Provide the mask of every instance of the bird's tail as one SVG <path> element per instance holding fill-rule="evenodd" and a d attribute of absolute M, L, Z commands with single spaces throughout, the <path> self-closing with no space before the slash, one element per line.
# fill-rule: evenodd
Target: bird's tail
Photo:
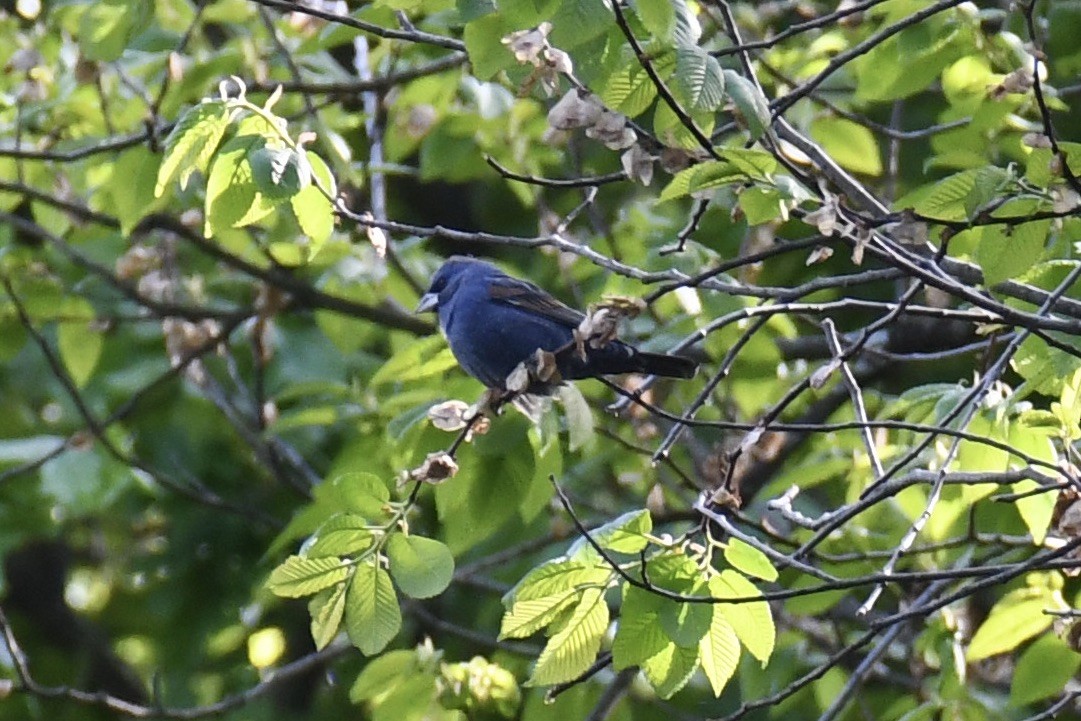
<path fill-rule="evenodd" d="M 668 377 L 688 379 L 694 377 L 698 367 L 697 363 L 690 359 L 679 356 L 639 351 L 633 356 L 634 371 L 642 373 Z"/>

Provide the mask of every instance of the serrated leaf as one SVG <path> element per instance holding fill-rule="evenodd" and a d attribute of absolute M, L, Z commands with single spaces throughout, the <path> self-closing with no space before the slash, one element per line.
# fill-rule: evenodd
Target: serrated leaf
<path fill-rule="evenodd" d="M 724 549 L 724 556 L 727 562 L 736 569 L 748 575 L 763 579 L 767 581 L 776 581 L 778 573 L 766 555 L 758 549 L 736 538 L 731 538 Z"/>
<path fill-rule="evenodd" d="M 685 648 L 672 643 L 666 646 L 662 651 L 649 659 L 642 664 L 642 669 L 659 696 L 663 699 L 669 698 L 683 688 L 693 675 L 698 666 L 699 660 L 699 651 L 697 647 Z"/>
<path fill-rule="evenodd" d="M 709 681 L 715 696 L 719 697 L 738 666 L 740 651 L 740 645 L 736 632 L 723 613 L 719 609 L 711 607 L 712 617 L 709 629 L 699 642 L 699 656 L 703 671 Z"/>
<path fill-rule="evenodd" d="M 368 522 L 365 518 L 354 514 L 344 513 L 335 516 L 327 520 L 312 537 L 304 550 L 305 555 L 310 558 L 330 556 L 343 556 L 357 553 L 370 547 L 373 541 L 373 534 L 365 528 Z"/>
<path fill-rule="evenodd" d="M 978 189 L 992 185 L 996 187 L 1007 179 L 1008 173 L 1000 168 L 990 166 L 981 168 L 963 171 L 938 181 L 930 192 L 914 205 L 914 209 L 918 214 L 935 219 L 961 221 L 969 218 L 970 197 L 973 193 L 980 194 Z"/>
<path fill-rule="evenodd" d="M 561 384 L 558 389 L 558 396 L 564 408 L 567 425 L 569 450 L 575 452 L 590 445 L 595 437 L 593 414 L 581 391 L 573 384 Z"/>
<path fill-rule="evenodd" d="M 559 615 L 573 604 L 580 594 L 576 588 L 568 588 L 550 595 L 515 602 L 502 617 L 499 638 L 525 638 L 552 624 Z"/>
<path fill-rule="evenodd" d="M 602 583 L 612 574 L 610 569 L 579 561 L 557 558 L 543 563 L 530 571 L 504 598 L 504 603 L 508 605 L 513 602 L 542 598 L 587 584 Z"/>
<path fill-rule="evenodd" d="M 365 655 L 373 655 L 382 651 L 397 634 L 401 626 L 401 615 L 397 597 L 388 573 L 372 561 L 359 564 L 348 586 L 346 602 L 346 629 L 352 643 Z"/>
<path fill-rule="evenodd" d="M 447 546 L 438 540 L 412 535 L 407 536 L 401 533 L 395 533 L 388 541 L 385 548 L 390 565 L 390 573 L 401 590 L 410 597 L 420 599 L 433 597 L 442 592 L 452 581 L 455 566 L 453 557 Z"/>
<path fill-rule="evenodd" d="M 155 197 L 160 197 L 173 178 L 179 176 L 180 189 L 185 189 L 192 173 L 197 170 L 205 173 L 210 162 L 229 125 L 229 116 L 225 103 L 221 101 L 208 101 L 192 107 L 183 115 L 165 140 L 163 157 L 158 172 L 154 193 Z"/>
<path fill-rule="evenodd" d="M 603 548 L 614 552 L 634 554 L 644 549 L 649 543 L 647 536 L 652 530 L 652 517 L 646 508 L 624 514 L 592 531 L 591 535 L 594 541 Z"/>
<path fill-rule="evenodd" d="M 719 603 L 713 605 L 731 625 L 740 641 L 749 652 L 765 666 L 773 651 L 776 638 L 776 631 L 769 606 L 764 600 L 738 603 Z M 714 598 L 741 598 L 761 596 L 761 591 L 739 573 L 727 569 L 709 580 L 708 586 L 710 593 Z"/>
<path fill-rule="evenodd" d="M 676 12 L 672 0 L 636 0 L 635 7 L 639 18 L 644 26 L 654 38 L 668 44 L 673 38 L 676 22 Z"/>
<path fill-rule="evenodd" d="M 668 639 L 680 646 L 689 647 L 696 645 L 706 634 L 709 629 L 713 615 L 713 604 L 682 602 L 666 599 L 660 608 L 658 619 Z M 706 585 L 702 584 L 692 589 L 692 596 L 695 590 Z"/>
<path fill-rule="evenodd" d="M 294 555 L 289 557 L 271 573 L 267 583 L 268 588 L 278 596 L 295 598 L 311 595 L 330 587 L 345 579 L 349 575 L 351 567 L 332 557 L 312 558 Z"/>
<path fill-rule="evenodd" d="M 1025 223 L 1017 226 L 992 226 L 981 229 L 976 255 L 976 259 L 983 271 L 985 287 L 990 287 L 1006 280 L 1020 277 L 1032 269 L 1043 253 L 1050 230 L 1050 220 Z"/>
<path fill-rule="evenodd" d="M 342 582 L 329 589 L 326 589 L 310 599 L 308 607 L 311 620 L 310 628 L 313 640 L 317 649 L 321 649 L 327 646 L 337 635 L 345 609 L 347 584 Z"/>
<path fill-rule="evenodd" d="M 587 670 L 596 657 L 600 644 L 609 622 L 609 612 L 603 597 L 603 589 L 591 588 L 585 590 L 566 625 L 549 640 L 537 661 L 529 681 L 529 685 L 550 685 L 571 681 Z"/>
<path fill-rule="evenodd" d="M 629 584 L 624 584 L 619 621 L 612 647 L 613 665 L 616 671 L 640 664 L 662 651 L 670 642 L 660 626 L 659 616 L 664 599 L 656 594 Z"/>
<path fill-rule="evenodd" d="M 334 199 L 337 195 L 336 183 L 329 168 L 321 157 L 310 151 L 304 151 L 313 181 L 307 184 L 290 198 L 290 204 L 300 228 L 311 241 L 309 260 L 314 257 L 331 236 L 335 223 L 335 214 L 333 205 L 320 188 L 320 185 Z"/>
<path fill-rule="evenodd" d="M 390 495 L 388 488 L 380 477 L 372 473 L 361 471 L 355 471 L 336 476 L 329 482 L 334 491 L 335 500 L 340 503 L 345 511 L 359 515 L 370 521 L 384 517 L 388 511 L 387 505 Z"/>
<path fill-rule="evenodd" d="M 692 45 L 678 48 L 676 52 L 676 67 L 672 85 L 674 91 L 684 110 L 690 113 L 715 111 L 724 101 L 725 80 L 721 66 L 715 58 L 697 46 Z"/>
<path fill-rule="evenodd" d="M 1011 489 L 1014 493 L 1023 494 L 1029 493 L 1030 495 L 1017 499 L 1014 504 L 1035 544 L 1042 544 L 1046 537 L 1054 511 L 1057 496 L 1053 493 L 1044 492 L 1040 493 L 1032 493 L 1041 487 L 1041 484 L 1031 479 L 1025 479 L 1011 484 Z"/>
<path fill-rule="evenodd" d="M 735 71 L 727 69 L 723 70 L 724 84 L 728 94 L 746 125 L 752 139 L 757 139 L 766 131 L 770 124 L 771 114 L 767 100 L 753 83 Z"/>
<path fill-rule="evenodd" d="M 656 87 L 639 62 L 628 62 L 610 77 L 601 95 L 604 105 L 612 110 L 632 118 L 642 114 L 653 102 L 657 95 Z M 674 53 L 668 52 L 654 59 L 654 68 L 663 78 L 674 67 L 675 61 Z"/>

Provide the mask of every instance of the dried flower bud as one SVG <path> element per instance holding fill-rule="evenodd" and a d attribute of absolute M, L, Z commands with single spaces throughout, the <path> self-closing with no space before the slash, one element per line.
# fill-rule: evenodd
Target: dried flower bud
<path fill-rule="evenodd" d="M 820 246 L 815 247 L 806 260 L 804 265 L 808 266 L 822 262 L 829 259 L 834 253 L 833 249 L 827 246 Z"/>
<path fill-rule="evenodd" d="M 464 427 L 467 422 L 466 415 L 470 408 L 463 400 L 450 400 L 435 405 L 429 408 L 427 415 L 433 426 L 440 430 L 447 431 L 457 431 Z"/>
<path fill-rule="evenodd" d="M 458 471 L 458 465 L 451 455 L 443 450 L 428 454 L 423 464 L 409 472 L 409 477 L 414 480 L 434 484 L 438 484 L 454 476 Z"/>
<path fill-rule="evenodd" d="M 654 157 L 645 151 L 640 144 L 635 143 L 621 157 L 621 164 L 628 178 L 645 186 L 649 186 L 653 177 L 654 167 Z"/>
<path fill-rule="evenodd" d="M 587 136 L 603 143 L 611 150 L 620 150 L 630 147 L 637 139 L 636 133 L 627 126 L 627 118 L 621 114 L 604 109 L 592 126 L 586 130 Z"/>
<path fill-rule="evenodd" d="M 597 122 L 604 110 L 600 100 L 597 96 L 591 93 L 582 94 L 577 88 L 572 88 L 550 110 L 547 117 L 549 126 L 557 130 L 569 130 L 581 127 L 588 127 Z"/>
<path fill-rule="evenodd" d="M 502 38 L 501 42 L 509 48 L 519 63 L 538 64 L 541 52 L 547 47 L 547 36 L 552 27 L 550 23 L 544 22 L 534 29 L 518 31 L 512 33 Z"/>

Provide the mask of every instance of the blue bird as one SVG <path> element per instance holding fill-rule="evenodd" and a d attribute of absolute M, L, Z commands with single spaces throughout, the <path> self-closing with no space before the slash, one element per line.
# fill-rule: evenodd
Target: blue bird
<path fill-rule="evenodd" d="M 507 378 L 523 362 L 534 358 L 538 349 L 552 353 L 560 376 L 549 383 L 533 378 L 525 392 L 532 394 L 549 394 L 560 381 L 631 372 L 690 379 L 697 370 L 696 362 L 683 357 L 645 352 L 614 339 L 598 347 L 575 341 L 575 331 L 587 316 L 562 303 L 534 284 L 507 275 L 489 263 L 469 257 L 455 256 L 448 259 L 433 276 L 430 287 L 421 300 L 416 312 L 437 311 L 440 327 L 461 367 L 490 389 L 506 390 Z"/>

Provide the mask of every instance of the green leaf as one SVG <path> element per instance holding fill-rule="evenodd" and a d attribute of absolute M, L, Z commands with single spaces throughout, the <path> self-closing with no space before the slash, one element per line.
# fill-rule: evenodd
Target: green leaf
<path fill-rule="evenodd" d="M 603 583 L 612 574 L 611 570 L 605 567 L 579 561 L 575 561 L 564 558 L 557 558 L 545 562 L 530 571 L 504 598 L 504 604 L 525 600 L 537 599 L 570 590 L 582 585 Z"/>
<path fill-rule="evenodd" d="M 205 233 L 208 237 L 230 228 L 241 227 L 255 223 L 274 211 L 274 205 L 259 191 L 254 179 L 250 159 L 251 155 L 265 146 L 266 140 L 263 136 L 250 134 L 235 137 L 225 143 L 211 166 L 207 183 Z"/>
<path fill-rule="evenodd" d="M 703 671 L 709 681 L 715 696 L 719 697 L 738 666 L 740 651 L 740 646 L 737 634 L 723 612 L 718 608 L 710 607 L 712 618 L 708 631 L 699 642 L 699 656 Z"/>
<path fill-rule="evenodd" d="M 639 18 L 646 29 L 658 40 L 664 43 L 669 43 L 673 38 L 676 21 L 676 13 L 672 0 L 636 0 L 635 7 Z"/>
<path fill-rule="evenodd" d="M 304 151 L 311 173 L 315 181 L 306 185 L 290 198 L 290 204 L 300 228 L 311 241 L 309 260 L 315 256 L 330 237 L 333 231 L 335 222 L 335 212 L 330 200 L 324 195 L 323 189 L 333 197 L 337 197 L 337 186 L 329 168 L 321 157 L 310 151 Z"/>
<path fill-rule="evenodd" d="M 613 22 L 613 15 L 604 3 L 597 0 L 560 0 L 557 11 L 551 19 L 553 27 L 550 37 L 551 45 L 564 50 L 570 50 L 605 32 Z"/>
<path fill-rule="evenodd" d="M 624 583 L 623 596 L 618 625 L 612 647 L 613 666 L 617 670 L 639 665 L 662 651 L 670 642 L 660 626 L 659 616 L 665 600 L 653 592 Z"/>
<path fill-rule="evenodd" d="M 647 536 L 652 530 L 652 520 L 648 509 L 642 509 L 624 514 L 592 531 L 591 535 L 594 541 L 603 548 L 614 552 L 621 553 L 635 554 L 646 548 L 649 542 Z"/>
<path fill-rule="evenodd" d="M 966 660 L 973 662 L 995 655 L 1012 651 L 1025 641 L 1045 631 L 1052 624 L 1052 617 L 1043 611 L 1048 610 L 1059 610 L 1062 605 L 1053 598 L 1051 592 L 1046 589 L 1027 587 L 1007 594 L 993 606 L 988 616 L 974 635 L 966 652 Z"/>
<path fill-rule="evenodd" d="M 130 235 L 137 223 L 164 203 L 155 196 L 156 179 L 161 165 L 156 157 L 142 146 L 125 151 L 117 158 L 108 186 L 111 209 L 115 214 L 121 225 L 121 232 L 125 235 Z"/>
<path fill-rule="evenodd" d="M 347 583 L 342 582 L 329 589 L 325 589 L 310 599 L 308 607 L 311 620 L 310 628 L 313 640 L 317 649 L 325 648 L 336 636 L 345 610 Z"/>
<path fill-rule="evenodd" d="M 668 645 L 659 653 L 642 663 L 642 669 L 654 687 L 658 695 L 663 699 L 669 698 L 683 688 L 693 675 L 698 666 L 699 660 L 697 647 L 685 648 L 672 643 Z"/>
<path fill-rule="evenodd" d="M 229 113 L 223 101 L 207 101 L 190 108 L 179 120 L 165 141 L 164 152 L 158 173 L 154 193 L 155 197 L 162 196 L 167 185 L 178 175 L 181 189 L 185 189 L 191 174 L 197 170 L 205 173 L 214 154 L 229 125 Z"/>
<path fill-rule="evenodd" d="M 776 190 L 755 186 L 744 189 L 739 195 L 738 201 L 749 225 L 760 225 L 781 218 L 784 211 L 780 195 Z"/>
<path fill-rule="evenodd" d="M 730 624 L 741 642 L 753 656 L 765 666 L 773 651 L 776 638 L 776 632 L 769 605 L 764 601 L 754 601 L 735 603 L 720 603 L 713 605 Z M 708 586 L 711 595 L 717 599 L 761 596 L 761 591 L 739 573 L 727 569 L 709 580 Z"/>
<path fill-rule="evenodd" d="M 1025 223 L 1017 226 L 991 226 L 980 229 L 976 258 L 983 271 L 985 286 L 990 287 L 1004 281 L 1019 277 L 1031 270 L 1039 260 L 1044 250 L 1050 230 L 1050 220 Z"/>
<path fill-rule="evenodd" d="M 1019 657 L 1014 668 L 1010 691 L 1010 704 L 1016 707 L 1023 706 L 1054 697 L 1060 694 L 1081 665 L 1081 657 L 1063 641 L 1053 634 L 1045 634 L 1032 643 Z"/>
<path fill-rule="evenodd" d="M 970 196 L 983 198 L 988 187 L 998 188 L 1009 177 L 1007 171 L 991 166 L 963 171 L 943 179 L 935 184 L 931 192 L 915 203 L 914 209 L 918 214 L 935 219 L 960 221 L 968 219 L 972 203 Z"/>
<path fill-rule="evenodd" d="M 604 589 L 590 588 L 584 591 L 572 615 L 563 628 L 549 640 L 537 661 L 529 681 L 529 685 L 550 685 L 571 681 L 587 670 L 595 659 L 609 621 L 608 608 L 604 600 Z"/>
<path fill-rule="evenodd" d="M 690 113 L 715 111 L 724 101 L 725 81 L 720 64 L 716 59 L 697 46 L 687 46 L 676 49 L 676 70 L 672 87 L 684 110 Z"/>
<path fill-rule="evenodd" d="M 504 614 L 501 623 L 499 638 L 525 638 L 552 624 L 564 610 L 570 607 L 579 597 L 579 591 L 575 588 L 567 588 L 545 596 L 514 602 L 510 609 Z"/>
<path fill-rule="evenodd" d="M 724 549 L 724 556 L 727 562 L 736 569 L 748 575 L 768 581 L 776 581 L 778 573 L 767 556 L 760 550 L 736 538 L 731 538 Z"/>
<path fill-rule="evenodd" d="M 414 535 L 407 536 L 402 533 L 396 533 L 389 538 L 385 549 L 390 563 L 390 573 L 401 590 L 410 597 L 420 599 L 433 597 L 442 592 L 452 581 L 455 566 L 453 556 L 445 544 L 436 540 Z"/>
<path fill-rule="evenodd" d="M 351 570 L 350 566 L 333 557 L 311 558 L 294 555 L 289 557 L 271 573 L 267 583 L 268 588 L 278 596 L 294 598 L 311 595 L 330 587 L 347 578 Z"/>
<path fill-rule="evenodd" d="M 376 701 L 384 698 L 401 684 L 403 680 L 417 674 L 417 653 L 413 650 L 397 649 L 385 653 L 369 661 L 360 673 L 350 690 L 349 696 L 351 701 L 358 704 L 365 701 Z"/>
<path fill-rule="evenodd" d="M 569 383 L 558 386 L 558 397 L 564 408 L 568 433 L 568 445 L 571 452 L 575 452 L 589 446 L 593 442 L 595 435 L 592 411 L 581 392 L 574 384 Z"/>
<path fill-rule="evenodd" d="M 810 125 L 810 134 L 838 164 L 850 171 L 872 176 L 880 176 L 883 171 L 880 148 L 872 132 L 864 126 L 844 118 L 826 116 L 815 119 Z"/>
<path fill-rule="evenodd" d="M 334 501 L 341 504 L 344 510 L 357 514 L 369 520 L 378 519 L 386 515 L 390 493 L 384 481 L 374 474 L 362 471 L 355 471 L 336 476 L 330 481 L 331 487 L 334 491 Z"/>
<path fill-rule="evenodd" d="M 305 555 L 310 558 L 333 556 L 344 556 L 360 552 L 370 547 L 373 541 L 373 534 L 365 528 L 368 522 L 365 518 L 354 514 L 344 513 L 328 519 L 311 538 L 304 550 Z"/>
<path fill-rule="evenodd" d="M 509 27 L 504 17 L 499 14 L 490 14 L 466 23 L 463 34 L 464 41 L 474 75 L 481 80 L 489 80 L 501 71 L 512 67 L 517 64 L 514 56 L 500 40 L 514 28 Z"/>
<path fill-rule="evenodd" d="M 145 28 L 152 16 L 152 8 L 140 0 L 100 0 L 89 5 L 80 19 L 79 34 L 80 45 L 87 59 L 109 62 L 119 59 L 125 49 L 130 45 L 132 38 Z"/>
<path fill-rule="evenodd" d="M 264 196 L 273 201 L 280 201 L 294 196 L 311 182 L 311 168 L 294 149 L 286 147 L 277 147 L 267 144 L 254 150 L 249 157 L 253 178 L 258 189 Z"/>
<path fill-rule="evenodd" d="M 605 106 L 612 110 L 633 118 L 643 113 L 653 102 L 657 95 L 656 87 L 639 62 L 628 62 L 609 78 L 608 83 L 600 94 Z M 663 76 L 674 67 L 675 57 L 673 53 L 667 53 L 654 60 L 654 68 Z"/>
<path fill-rule="evenodd" d="M 1035 544 L 1041 545 L 1046 537 L 1054 511 L 1058 494 L 1046 491 L 1041 493 L 1035 493 L 1019 499 L 1013 502 Z M 1018 494 L 1030 493 L 1042 487 L 1040 483 L 1030 479 L 1025 479 L 1011 484 L 1011 490 Z"/>
<path fill-rule="evenodd" d="M 442 374 L 458 365 L 444 339 L 439 335 L 432 335 L 415 341 L 404 347 L 392 356 L 372 377 L 369 383 L 372 387 L 391 382 L 399 382 L 414 381 Z"/>
<path fill-rule="evenodd" d="M 723 72 L 724 85 L 731 99 L 748 130 L 752 139 L 756 139 L 762 136 L 770 126 L 771 112 L 767 101 L 756 85 L 738 73 L 726 68 Z"/>
<path fill-rule="evenodd" d="M 346 601 L 346 627 L 350 640 L 365 655 L 373 655 L 382 651 L 397 634 L 401 626 L 401 613 L 390 576 L 372 559 L 359 564 L 349 584 Z"/>
<path fill-rule="evenodd" d="M 667 637 L 673 642 L 680 646 L 689 647 L 696 645 L 706 634 L 710 627 L 713 614 L 713 604 L 681 602 L 666 599 L 660 609 L 658 620 Z M 705 584 L 699 584 L 692 591 L 705 586 Z"/>
<path fill-rule="evenodd" d="M 101 354 L 103 343 L 101 332 L 94 328 L 94 308 L 87 300 L 77 297 L 71 297 L 64 300 L 60 310 L 61 319 L 58 325 L 57 336 L 59 354 L 64 365 L 76 385 L 81 388 L 87 383 L 96 367 Z"/>

